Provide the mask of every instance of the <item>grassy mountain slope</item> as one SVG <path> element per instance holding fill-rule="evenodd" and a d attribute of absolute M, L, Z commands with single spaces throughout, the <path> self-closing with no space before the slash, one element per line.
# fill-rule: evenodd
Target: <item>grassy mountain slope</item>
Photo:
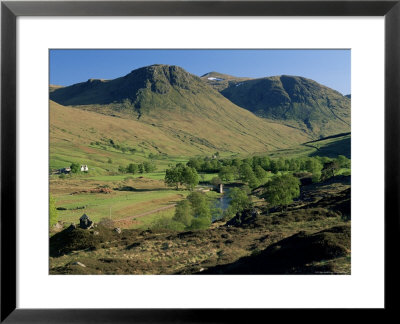
<path fill-rule="evenodd" d="M 50 94 L 50 98 L 58 103 L 51 103 L 51 126 L 58 128 L 50 137 L 54 137 L 61 128 L 76 135 L 72 142 L 78 141 L 80 146 L 95 142 L 105 143 L 104 138 L 111 138 L 121 144 L 131 148 L 142 149 L 148 152 L 189 156 L 199 154 L 207 154 L 218 151 L 228 154 L 239 153 L 265 152 L 279 148 L 286 148 L 312 139 L 309 135 L 297 129 L 258 117 L 252 113 L 235 105 L 199 78 L 188 73 L 179 67 L 163 65 L 156 65 L 136 70 L 124 77 L 109 81 L 94 80 L 54 90 Z"/>
<path fill-rule="evenodd" d="M 351 99 L 334 90 L 320 84 L 312 80 L 301 77 L 285 75 L 255 79 L 237 78 L 220 74 L 213 72 L 212 75 L 217 80 L 208 81 L 208 73 L 204 79 L 205 80 L 227 98 L 237 105 L 251 111 L 259 116 L 280 121 L 286 124 L 303 130 L 316 137 L 324 137 L 342 132 L 346 132 L 350 131 L 350 109 Z"/>
<path fill-rule="evenodd" d="M 140 162 L 144 160 L 149 152 L 157 153 L 156 147 L 170 153 L 176 144 L 175 139 L 168 137 L 161 131 L 153 126 L 141 123 L 135 120 L 125 119 L 104 115 L 71 107 L 65 107 L 50 100 L 50 168 L 60 168 L 68 166 L 73 162 L 81 164 L 90 164 L 91 174 L 94 169 L 100 171 L 116 171 L 119 165 L 125 166 L 133 161 Z M 196 152 L 188 147 L 182 148 L 177 153 L 190 154 Z M 116 148 L 111 144 L 110 139 L 114 143 L 120 145 L 120 149 Z M 111 158 L 112 164 L 108 162 Z"/>
<path fill-rule="evenodd" d="M 218 115 L 209 117 L 205 116 L 196 117 L 185 114 L 170 114 L 168 119 L 157 124 L 130 118 L 122 118 L 94 112 L 73 107 L 63 106 L 51 101 L 50 106 L 50 165 L 53 169 L 67 166 L 72 162 L 89 164 L 95 168 L 110 171 L 116 171 L 119 165 L 126 165 L 134 161 L 141 162 L 150 153 L 166 157 L 190 156 L 208 154 L 218 151 L 228 154 L 239 153 L 264 152 L 280 147 L 289 147 L 291 142 L 298 143 L 307 141 L 307 137 L 295 129 L 278 124 L 270 123 L 263 121 L 259 125 L 259 118 L 244 110 L 242 122 L 228 118 L 219 117 Z M 281 140 L 282 134 L 286 134 L 285 139 Z M 109 159 L 113 161 L 112 165 L 107 163 Z"/>
<path fill-rule="evenodd" d="M 279 149 L 267 154 L 272 158 L 277 158 L 281 157 L 285 158 L 292 157 L 317 156 L 324 156 L 334 158 L 338 157 L 338 155 L 343 155 L 347 157 L 347 158 L 351 158 L 351 133 L 343 133 L 328 137 L 326 137 L 321 139 L 300 144 L 301 145 L 295 145 L 287 149 Z"/>

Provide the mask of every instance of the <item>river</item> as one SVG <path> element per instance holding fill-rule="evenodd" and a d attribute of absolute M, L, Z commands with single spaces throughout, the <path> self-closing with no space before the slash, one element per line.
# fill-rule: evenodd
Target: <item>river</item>
<path fill-rule="evenodd" d="M 215 198 L 213 204 L 212 202 L 212 207 L 215 211 L 215 209 L 219 209 L 223 211 L 224 212 L 229 206 L 231 199 L 229 196 L 229 191 L 230 193 L 231 188 L 227 186 L 224 186 L 223 190 L 223 194 L 219 197 Z M 212 219 L 213 222 L 217 220 L 223 216 L 219 214 L 221 213 L 213 212 Z M 211 185 L 207 184 L 203 184 L 202 187 L 209 188 L 215 188 Z"/>

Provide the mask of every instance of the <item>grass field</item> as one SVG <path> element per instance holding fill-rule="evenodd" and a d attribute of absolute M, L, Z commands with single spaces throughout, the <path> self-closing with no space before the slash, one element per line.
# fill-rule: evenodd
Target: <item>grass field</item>
<path fill-rule="evenodd" d="M 114 192 L 110 194 L 91 194 L 91 193 L 75 195 L 64 195 L 58 196 L 58 204 L 63 207 L 69 209 L 64 211 L 60 211 L 60 217 L 66 221 L 76 221 L 78 213 L 79 218 L 83 212 L 80 210 L 74 210 L 78 207 L 85 206 L 84 212 L 90 215 L 94 221 L 98 221 L 104 218 L 108 218 L 111 212 L 111 218 L 116 220 L 141 214 L 158 208 L 167 206 L 182 199 L 186 193 L 179 193 L 173 190 L 163 190 L 161 191 L 150 191 L 130 193 L 131 192 Z"/>
<path fill-rule="evenodd" d="M 98 222 L 105 218 L 115 221 L 120 221 L 120 226 L 125 228 L 142 227 L 150 224 L 160 213 L 165 214 L 172 215 L 174 211 L 174 204 L 186 197 L 188 193 L 187 191 L 175 190 L 165 187 L 163 181 L 156 180 L 149 178 L 139 178 L 116 176 L 100 176 L 90 178 L 52 179 L 50 182 L 50 190 L 56 201 L 56 206 L 66 210 L 58 210 L 59 219 L 66 223 L 78 223 L 81 215 L 85 212 L 93 221 Z M 110 187 L 112 193 L 90 193 L 90 191 L 105 185 Z"/>
<path fill-rule="evenodd" d="M 75 177 L 68 176 L 64 179 L 60 179 L 56 176 L 52 176 L 50 182 L 50 191 L 56 200 L 56 206 L 66 210 L 58 210 L 59 219 L 66 223 L 77 223 L 81 214 L 86 213 L 93 221 L 98 222 L 105 218 L 112 219 L 121 227 L 128 228 L 145 228 L 149 226 L 160 217 L 172 217 L 175 211 L 174 205 L 188 195 L 190 191 L 172 189 L 165 186 L 163 181 L 165 172 L 156 172 L 143 175 L 103 175 Z M 112 189 L 112 193 L 93 193 L 87 192 L 102 186 L 106 186 Z M 204 181 L 208 181 L 219 174 L 216 173 L 204 174 Z M 220 195 L 215 192 L 208 192 L 207 195 L 213 199 Z M 121 186 L 125 190 L 118 190 Z"/>

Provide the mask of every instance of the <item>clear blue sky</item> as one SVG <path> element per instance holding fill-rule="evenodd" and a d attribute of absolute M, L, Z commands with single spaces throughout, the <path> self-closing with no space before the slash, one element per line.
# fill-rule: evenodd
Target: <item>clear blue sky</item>
<path fill-rule="evenodd" d="M 243 77 L 262 77 L 286 74 L 307 77 L 336 90 L 344 94 L 350 94 L 351 74 L 351 55 L 350 50 L 50 50 L 50 84 L 60 85 L 64 86 L 86 81 L 91 78 L 111 79 L 123 76 L 135 69 L 152 64 L 167 64 L 180 66 L 189 72 L 199 76 L 212 71 Z"/>

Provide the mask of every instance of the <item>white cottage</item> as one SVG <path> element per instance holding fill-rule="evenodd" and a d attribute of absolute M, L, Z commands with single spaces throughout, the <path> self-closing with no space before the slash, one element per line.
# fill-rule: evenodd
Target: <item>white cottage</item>
<path fill-rule="evenodd" d="M 81 165 L 81 172 L 87 172 L 88 170 L 88 166 L 86 165 Z"/>

